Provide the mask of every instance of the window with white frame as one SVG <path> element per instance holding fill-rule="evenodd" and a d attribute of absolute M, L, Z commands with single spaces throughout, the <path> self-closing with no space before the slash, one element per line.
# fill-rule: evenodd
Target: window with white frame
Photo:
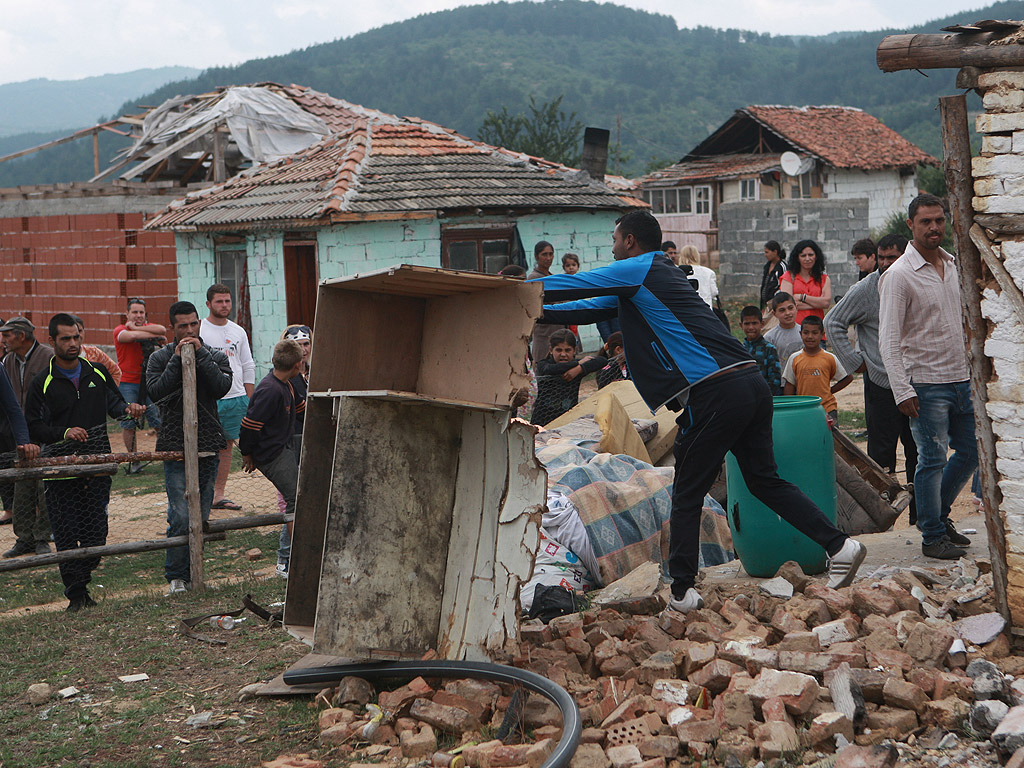
<path fill-rule="evenodd" d="M 740 201 L 755 201 L 759 199 L 759 184 L 757 179 L 740 179 Z"/>

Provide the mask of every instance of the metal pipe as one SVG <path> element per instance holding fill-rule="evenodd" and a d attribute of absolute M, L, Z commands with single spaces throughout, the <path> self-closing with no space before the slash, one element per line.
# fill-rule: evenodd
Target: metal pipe
<path fill-rule="evenodd" d="M 284 683 L 290 685 L 316 684 L 334 682 L 350 675 L 370 679 L 411 676 L 440 677 L 466 677 L 518 684 L 544 696 L 559 708 L 563 721 L 562 736 L 552 754 L 540 768 L 566 768 L 577 749 L 582 728 L 579 710 L 573 698 L 561 687 L 540 675 L 529 671 L 487 662 L 455 661 L 413 661 L 409 662 L 371 662 L 291 670 L 283 674 Z"/>

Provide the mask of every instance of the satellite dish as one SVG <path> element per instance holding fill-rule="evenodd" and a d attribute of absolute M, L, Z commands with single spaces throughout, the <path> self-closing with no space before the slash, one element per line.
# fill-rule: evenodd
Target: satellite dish
<path fill-rule="evenodd" d="M 802 164 L 801 159 L 795 152 L 788 151 L 781 154 L 780 162 L 782 169 L 788 176 L 799 176 Z"/>

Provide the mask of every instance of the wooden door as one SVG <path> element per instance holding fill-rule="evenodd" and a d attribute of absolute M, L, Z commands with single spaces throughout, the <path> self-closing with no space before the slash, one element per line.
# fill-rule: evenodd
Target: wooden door
<path fill-rule="evenodd" d="M 318 283 L 316 253 L 316 242 L 291 242 L 285 241 L 284 248 L 286 303 L 287 324 L 303 324 L 313 327 Z"/>

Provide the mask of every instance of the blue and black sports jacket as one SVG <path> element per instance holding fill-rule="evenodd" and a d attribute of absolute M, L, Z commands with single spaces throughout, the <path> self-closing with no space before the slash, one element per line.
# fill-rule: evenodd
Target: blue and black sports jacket
<path fill-rule="evenodd" d="M 733 337 L 691 286 L 685 275 L 663 252 L 653 251 L 586 272 L 540 278 L 544 285 L 545 300 L 565 303 L 544 306 L 543 323 L 589 324 L 619 316 L 628 368 L 638 390 L 652 412 L 665 405 L 678 409 L 686 398 L 679 398 L 689 387 L 722 370 L 752 360 L 739 341 Z"/>

